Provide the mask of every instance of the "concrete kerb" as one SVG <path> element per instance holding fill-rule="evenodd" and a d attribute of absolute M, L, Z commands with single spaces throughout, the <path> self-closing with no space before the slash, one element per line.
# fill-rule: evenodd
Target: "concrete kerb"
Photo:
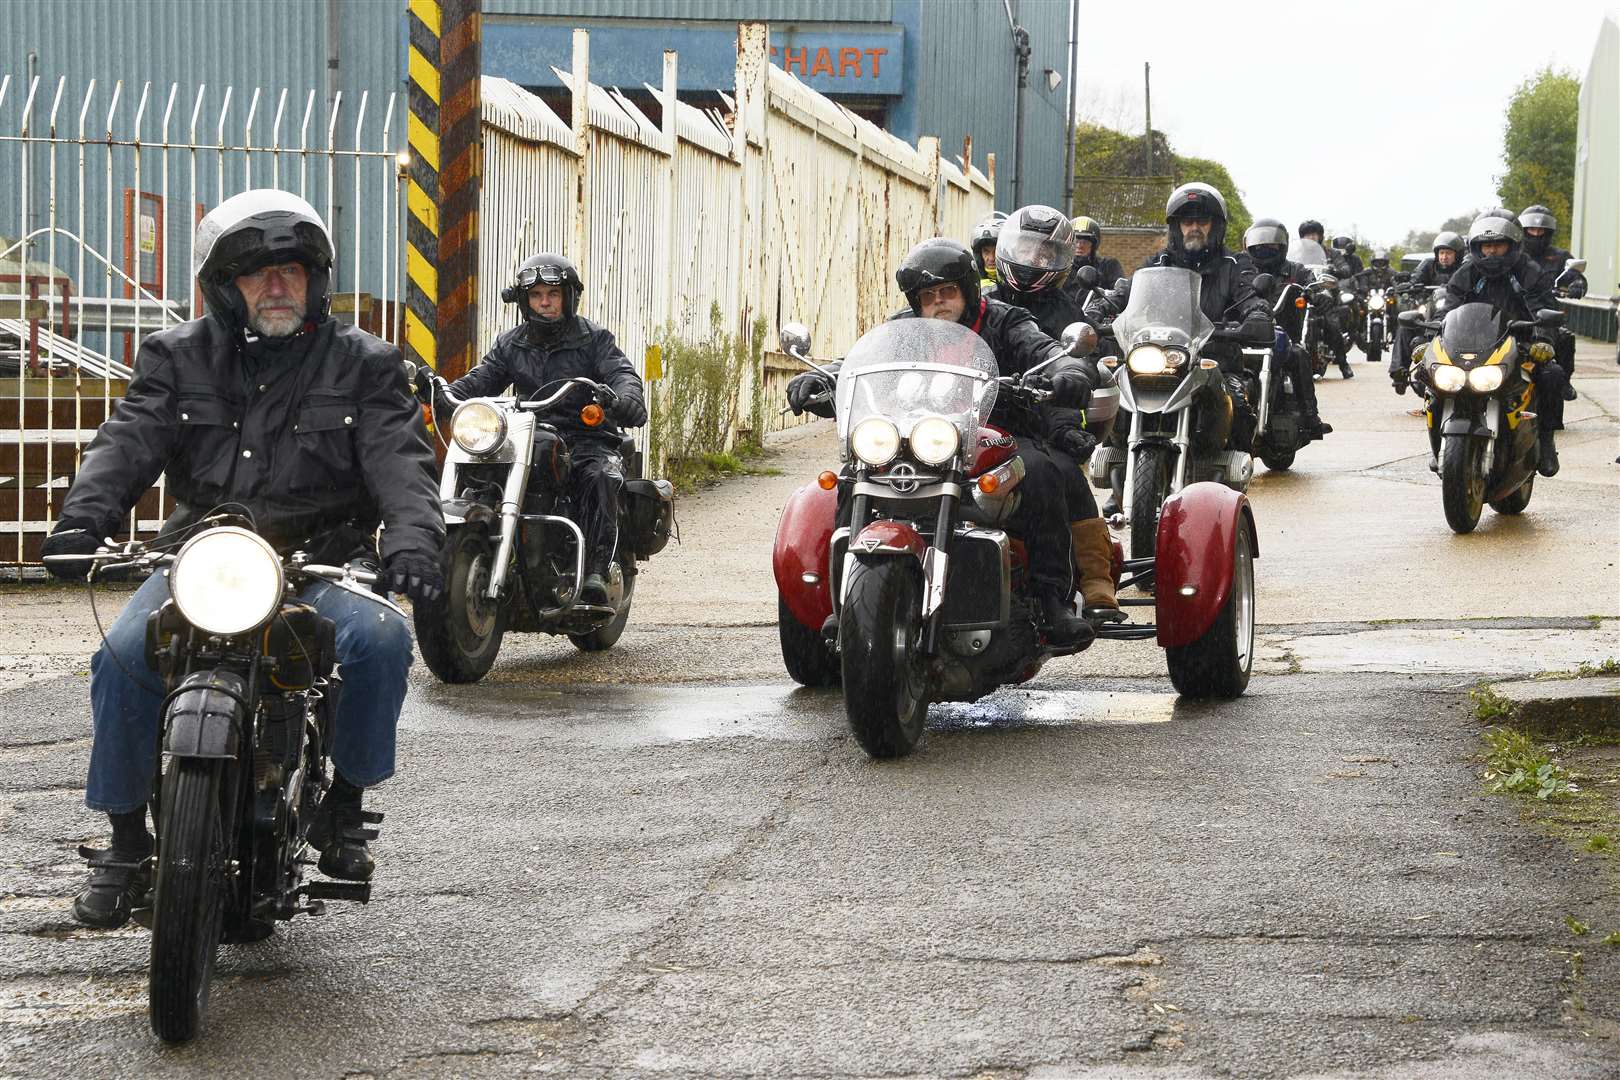
<path fill-rule="evenodd" d="M 1511 707 L 1514 726 L 1531 732 L 1547 735 L 1580 732 L 1620 730 L 1620 676 L 1605 675 L 1562 679 L 1533 679 L 1506 681 L 1488 684 L 1488 690 Z"/>

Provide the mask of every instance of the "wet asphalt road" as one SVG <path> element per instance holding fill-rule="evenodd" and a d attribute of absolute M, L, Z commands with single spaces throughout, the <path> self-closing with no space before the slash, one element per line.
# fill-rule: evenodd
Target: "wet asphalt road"
<path fill-rule="evenodd" d="M 824 434 L 791 444 L 776 461 L 786 475 L 745 479 L 682 503 L 688 543 L 651 563 L 632 630 L 611 654 L 581 658 L 565 643 L 513 639 L 495 676 L 478 687 L 442 687 L 418 669 L 402 723 L 400 773 L 371 800 L 386 813 L 375 902 L 292 923 L 268 943 L 224 949 L 203 1037 L 184 1049 L 161 1048 L 145 1027 L 145 932 L 77 930 L 66 908 L 83 875 L 73 848 L 103 834 L 78 800 L 88 748 L 82 608 L 69 592 L 9 593 L 0 656 L 25 656 L 0 685 L 0 1076 L 502 1076 L 1423 1077 L 1620 1075 L 1620 951 L 1570 937 L 1567 914 L 1603 933 L 1620 927 L 1613 872 L 1520 823 L 1517 804 L 1481 790 L 1478 727 L 1463 691 L 1482 675 L 1620 656 L 1616 617 L 1616 378 L 1592 360 L 1565 453 L 1568 484 L 1545 483 L 1526 517 L 1451 539 L 1413 443 L 1422 438 L 1380 379 L 1320 388 L 1335 437 L 1302 453 L 1297 473 L 1255 484 L 1262 535 L 1260 671 L 1243 700 L 1178 704 L 1152 645 L 1101 646 L 975 706 L 936 707 L 922 751 L 904 762 L 872 764 L 846 734 L 837 695 L 793 689 L 779 672 L 763 554 L 780 500 L 826 451 Z M 1573 571 L 1533 590 L 1509 568 L 1554 536 Z M 1411 575 L 1461 550 L 1486 580 L 1426 582 Z M 1357 532 L 1356 505 L 1385 526 Z"/>

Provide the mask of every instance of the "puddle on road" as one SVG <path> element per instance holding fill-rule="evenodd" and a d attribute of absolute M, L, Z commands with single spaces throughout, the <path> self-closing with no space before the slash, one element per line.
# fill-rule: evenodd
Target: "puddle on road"
<path fill-rule="evenodd" d="M 943 731 L 1041 726 L 1076 726 L 1091 725 L 1128 726 L 1163 723 L 1172 720 L 1177 699 L 1174 695 L 1136 692 L 1060 691 L 1003 691 L 974 703 L 940 703 L 929 708 L 929 730 Z"/>

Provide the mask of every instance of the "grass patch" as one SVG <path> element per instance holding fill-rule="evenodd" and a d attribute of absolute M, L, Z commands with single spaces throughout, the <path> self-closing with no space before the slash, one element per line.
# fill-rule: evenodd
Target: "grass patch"
<path fill-rule="evenodd" d="M 1620 930 L 1616 930 L 1611 932 L 1601 939 L 1600 943 L 1609 947 L 1620 947 Z"/>
<path fill-rule="evenodd" d="M 1598 852 L 1610 850 L 1612 847 L 1612 842 L 1610 837 L 1604 834 L 1597 834 L 1588 838 L 1584 846 L 1587 851 L 1592 852 Z"/>
<path fill-rule="evenodd" d="M 1564 921 L 1573 936 L 1586 936 L 1590 931 L 1590 927 L 1573 916 L 1566 914 Z"/>
<path fill-rule="evenodd" d="M 1488 723 L 1511 717 L 1514 711 L 1513 703 L 1499 695 L 1490 686 L 1482 686 L 1472 691 L 1470 696 L 1475 703 L 1475 719 Z"/>
<path fill-rule="evenodd" d="M 650 396 L 649 425 L 652 460 L 664 461 L 664 474 L 682 491 L 726 476 L 749 473 L 748 463 L 762 450 L 763 410 L 762 354 L 765 322 L 757 319 L 749 342 L 725 330 L 718 302 L 712 306 L 706 337 L 696 341 L 683 339 L 671 328 L 656 336 L 664 371 Z M 743 400 L 743 384 L 752 382 L 752 399 Z"/>
<path fill-rule="evenodd" d="M 1564 768 L 1553 761 L 1548 750 L 1523 733 L 1509 728 L 1495 728 L 1485 732 L 1484 737 L 1488 747 L 1485 778 L 1490 793 L 1531 796 L 1543 801 L 1564 797 L 1579 791 Z"/>
<path fill-rule="evenodd" d="M 1596 663 L 1583 661 L 1576 668 L 1545 672 L 1534 677 L 1538 680 L 1563 680 L 1604 676 L 1620 675 L 1620 659 L 1610 657 Z"/>

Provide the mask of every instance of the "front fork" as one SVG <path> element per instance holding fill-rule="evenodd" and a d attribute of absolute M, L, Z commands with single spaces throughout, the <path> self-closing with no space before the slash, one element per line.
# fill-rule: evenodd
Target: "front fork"
<path fill-rule="evenodd" d="M 934 538 L 924 555 L 921 566 L 924 582 L 924 592 L 921 611 L 924 620 L 922 647 L 925 655 L 932 657 L 938 655 L 946 584 L 948 577 L 948 544 L 957 520 L 958 498 L 951 495 L 941 495 L 936 515 Z M 864 527 L 870 503 L 870 496 L 859 494 L 851 498 L 849 522 L 849 545 L 845 551 L 842 573 L 839 583 L 839 607 L 842 608 L 848 583 L 855 564 L 854 541 Z M 947 478 L 950 482 L 961 483 L 960 475 L 953 474 Z"/>

